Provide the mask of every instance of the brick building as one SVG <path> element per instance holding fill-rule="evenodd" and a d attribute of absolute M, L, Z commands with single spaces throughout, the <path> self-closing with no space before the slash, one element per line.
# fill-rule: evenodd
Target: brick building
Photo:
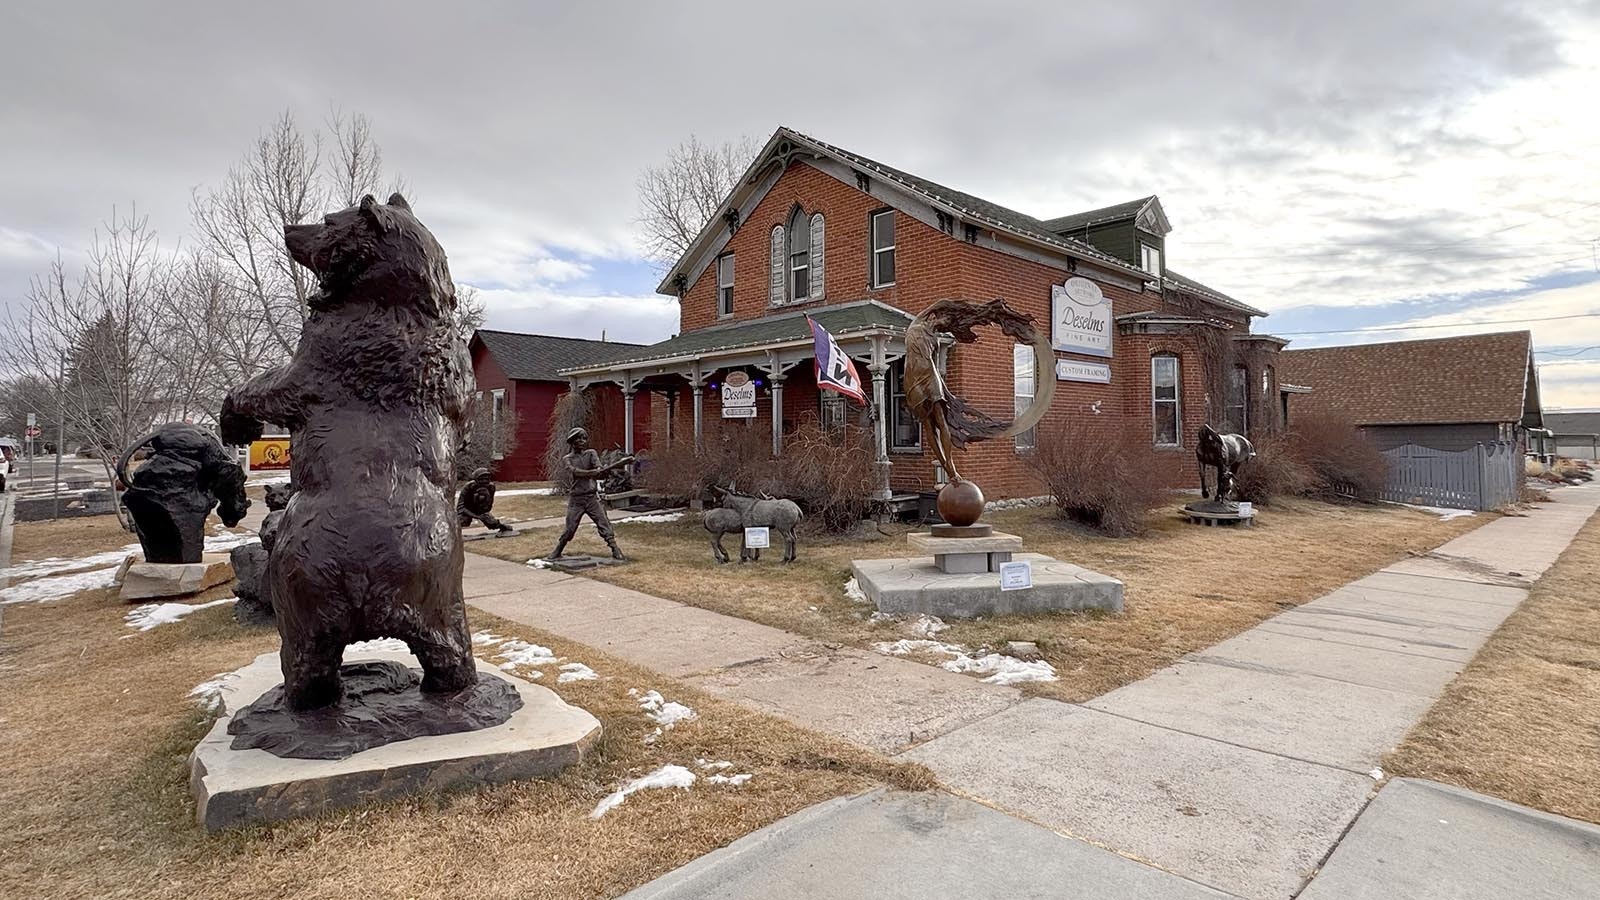
<path fill-rule="evenodd" d="M 758 385 L 757 415 L 736 425 L 770 431 L 774 452 L 782 452 L 784 434 L 807 414 L 829 423 L 860 415 L 833 394 L 816 390 L 807 314 L 822 324 L 871 376 L 876 449 L 896 493 L 932 488 L 937 480 L 931 452 L 900 397 L 904 327 L 936 299 L 1005 300 L 1054 334 L 1057 390 L 1041 430 L 1067 427 L 1136 434 L 1156 447 L 1162 462 L 1156 476 L 1175 486 L 1195 479 L 1193 438 L 1203 421 L 1251 432 L 1279 427 L 1283 405 L 1273 363 L 1285 340 L 1251 333 L 1250 322 L 1263 312 L 1165 268 L 1165 237 L 1171 228 L 1156 196 L 1045 222 L 929 181 L 781 127 L 766 144 L 719 211 L 657 288 L 681 301 L 681 332 L 670 340 L 560 371 L 577 385 L 619 383 L 625 394 L 659 393 L 666 401 L 654 404 L 657 440 L 701 440 L 722 421 L 719 385 L 730 371 L 743 371 Z M 1007 420 L 1034 392 L 1031 348 L 1018 346 L 994 328 L 976 343 L 950 346 L 944 362 L 950 389 L 990 414 Z M 963 469 L 992 498 L 1036 495 L 1042 490 L 1025 463 L 1032 436 L 973 445 L 962 451 Z"/>

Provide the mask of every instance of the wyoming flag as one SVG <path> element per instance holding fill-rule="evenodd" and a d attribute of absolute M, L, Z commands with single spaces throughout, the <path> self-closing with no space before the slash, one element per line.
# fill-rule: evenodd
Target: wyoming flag
<path fill-rule="evenodd" d="M 852 360 L 839 347 L 829 332 L 808 315 L 807 317 L 814 339 L 814 350 L 817 385 L 819 389 L 835 391 L 853 399 L 858 403 L 865 404 L 866 400 L 860 376 Z"/>

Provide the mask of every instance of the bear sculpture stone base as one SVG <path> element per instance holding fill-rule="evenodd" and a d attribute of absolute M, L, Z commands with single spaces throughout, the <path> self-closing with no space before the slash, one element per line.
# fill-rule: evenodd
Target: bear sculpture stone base
<path fill-rule="evenodd" d="M 236 749 L 229 727 L 235 716 L 283 682 L 277 652 L 258 656 L 250 665 L 217 678 L 213 699 L 219 718 L 190 755 L 191 785 L 199 821 L 206 831 L 320 815 L 362 803 L 399 799 L 419 794 L 475 788 L 521 779 L 553 777 L 582 758 L 601 736 L 601 723 L 583 709 L 569 705 L 549 689 L 518 678 L 507 678 L 487 662 L 474 662 L 479 679 L 498 679 L 509 685 L 522 702 L 503 723 L 476 730 L 398 740 L 338 759 L 310 759 L 278 756 L 261 749 Z M 368 645 L 347 648 L 343 663 L 384 662 L 406 672 L 417 666 L 417 659 L 407 652 Z"/>
<path fill-rule="evenodd" d="M 282 684 L 271 689 L 232 718 L 227 730 L 233 736 L 233 750 L 259 748 L 280 757 L 303 759 L 343 759 L 361 751 L 412 738 L 472 731 L 502 724 L 524 704 L 515 687 L 503 677 L 480 674 L 476 685 L 450 694 L 421 692 L 422 672 L 393 661 L 371 661 L 342 665 L 343 700 L 334 706 L 302 712 L 289 709 Z"/>

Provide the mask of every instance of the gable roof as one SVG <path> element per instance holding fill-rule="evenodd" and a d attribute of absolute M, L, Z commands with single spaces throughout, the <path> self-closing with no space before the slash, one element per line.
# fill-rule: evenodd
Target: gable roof
<path fill-rule="evenodd" d="M 785 141 L 789 143 L 791 156 L 797 153 L 833 160 L 863 174 L 900 185 L 937 208 L 967 222 L 979 223 L 1076 258 L 1092 261 L 1118 272 L 1143 279 L 1145 275 L 1139 269 L 1086 243 L 1052 233 L 1042 220 L 886 165 L 787 128 L 779 126 L 686 251 L 665 274 L 656 292 L 675 296 L 672 284 L 677 275 L 695 267 L 691 264 L 710 249 L 716 235 L 726 224 L 723 217 L 755 190 L 761 172 L 769 165 L 789 157 L 778 154 Z"/>
<path fill-rule="evenodd" d="M 1157 201 L 1156 195 L 1150 195 L 1137 199 L 1044 221 L 1043 225 L 1052 232 L 1058 233 L 1076 231 L 1101 224 L 1136 218 L 1143 209 L 1153 201 Z"/>
<path fill-rule="evenodd" d="M 1330 413 L 1345 417 L 1359 425 L 1488 423 L 1521 422 L 1532 376 L 1530 331 L 1517 331 L 1455 337 L 1285 351 L 1278 354 L 1277 375 L 1280 382 L 1309 386 L 1312 390 L 1299 405 L 1305 414 Z"/>
<path fill-rule="evenodd" d="M 482 329 L 474 333 L 474 341 L 481 341 L 508 378 L 516 380 L 566 381 L 560 370 L 588 364 L 644 345 Z"/>
<path fill-rule="evenodd" d="M 903 332 L 913 317 L 908 313 L 877 301 L 853 301 L 848 303 L 809 310 L 791 311 L 752 320 L 725 323 L 685 333 L 652 345 L 621 350 L 605 358 L 569 367 L 567 371 L 637 364 L 717 353 L 765 345 L 812 340 L 812 333 L 806 317 L 812 317 L 837 339 L 864 332 Z"/>
<path fill-rule="evenodd" d="M 1572 434 L 1587 435 L 1600 434 L 1600 411 L 1592 410 L 1583 411 L 1545 412 L 1543 416 L 1545 426 L 1558 435 Z"/>

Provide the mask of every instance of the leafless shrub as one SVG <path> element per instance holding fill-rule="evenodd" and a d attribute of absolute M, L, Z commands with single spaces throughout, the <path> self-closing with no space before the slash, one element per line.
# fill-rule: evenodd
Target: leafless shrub
<path fill-rule="evenodd" d="M 1166 490 L 1151 476 L 1157 469 L 1155 452 L 1147 441 L 1130 432 L 1101 433 L 1070 425 L 1040 430 L 1034 451 L 1027 458 L 1030 465 L 1045 480 L 1061 516 L 1115 537 L 1137 535 L 1145 530 L 1149 510 L 1162 500 Z"/>
<path fill-rule="evenodd" d="M 1316 416 L 1296 421 L 1289 438 L 1292 452 L 1302 460 L 1314 474 L 1317 482 L 1310 492 L 1325 499 L 1351 499 L 1365 502 L 1377 499 L 1387 479 L 1389 464 L 1374 442 L 1349 420 L 1334 416 Z"/>
<path fill-rule="evenodd" d="M 571 486 L 571 478 L 566 469 L 564 459 L 569 450 L 564 437 L 575 427 L 584 427 L 593 430 L 594 403 L 588 393 L 580 390 L 566 392 L 558 398 L 550 413 L 548 439 L 544 459 L 546 474 L 558 494 L 566 494 Z"/>
<path fill-rule="evenodd" d="M 1236 499 L 1264 506 L 1269 505 L 1275 497 L 1310 494 L 1319 486 L 1317 476 L 1298 454 L 1291 440 L 1282 435 L 1267 435 L 1255 441 L 1256 456 L 1241 467 L 1235 477 Z"/>

